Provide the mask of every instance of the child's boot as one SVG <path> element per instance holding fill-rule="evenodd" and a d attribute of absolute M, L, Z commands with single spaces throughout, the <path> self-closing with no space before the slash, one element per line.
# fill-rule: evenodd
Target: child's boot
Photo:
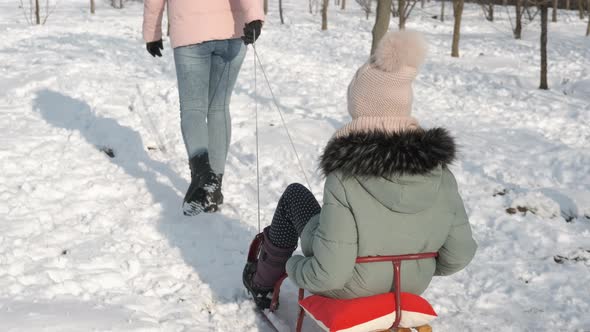
<path fill-rule="evenodd" d="M 254 298 L 258 307 L 265 309 L 270 307 L 270 299 L 266 296 L 272 292 L 276 283 L 285 273 L 286 263 L 296 248 L 297 247 L 287 248 L 281 248 L 272 244 L 268 236 L 269 226 L 263 230 L 263 239 L 260 252 L 256 264 L 247 264 L 244 272 L 243 281 L 245 286 Z"/>

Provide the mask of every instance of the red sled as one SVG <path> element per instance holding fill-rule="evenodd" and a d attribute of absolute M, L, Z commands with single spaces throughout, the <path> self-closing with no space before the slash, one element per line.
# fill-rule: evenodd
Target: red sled
<path fill-rule="evenodd" d="M 296 328 L 296 332 L 301 332 L 304 318 L 306 313 L 325 331 L 336 332 L 354 332 L 387 331 L 410 332 L 413 327 L 419 332 L 431 332 L 432 328 L 428 324 L 438 316 L 428 301 L 418 295 L 399 291 L 401 287 L 401 261 L 437 258 L 438 253 L 419 253 L 412 254 L 389 256 L 359 257 L 356 262 L 360 264 L 382 262 L 391 262 L 394 270 L 394 291 L 388 293 L 367 297 L 346 300 L 334 299 L 317 295 L 313 295 L 306 298 L 304 289 L 299 289 L 299 313 Z M 256 266 L 263 239 L 262 234 L 258 234 L 254 239 L 250 247 L 248 258 L 247 270 Z M 278 309 L 280 288 L 287 276 L 286 274 L 275 284 L 270 305 L 270 311 L 274 312 Z"/>

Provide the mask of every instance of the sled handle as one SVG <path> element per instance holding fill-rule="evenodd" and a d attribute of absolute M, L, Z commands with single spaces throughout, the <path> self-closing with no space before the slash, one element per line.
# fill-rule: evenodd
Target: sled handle
<path fill-rule="evenodd" d="M 394 284 L 394 291 L 393 291 L 396 303 L 396 317 L 391 329 L 398 327 L 402 317 L 401 302 L 401 263 L 405 260 L 418 260 L 430 258 L 435 258 L 439 255 L 435 251 L 430 253 L 424 253 L 412 254 L 389 256 L 379 256 L 361 257 L 357 258 L 356 263 L 362 264 L 363 263 L 386 262 L 391 262 L 393 266 Z"/>

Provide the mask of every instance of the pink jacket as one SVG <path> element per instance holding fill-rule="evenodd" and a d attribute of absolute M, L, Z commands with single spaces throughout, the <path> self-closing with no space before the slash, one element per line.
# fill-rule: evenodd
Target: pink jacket
<path fill-rule="evenodd" d="M 166 2 L 168 2 L 171 42 L 173 48 L 214 40 L 220 40 L 243 37 L 243 28 L 246 23 L 256 20 L 264 20 L 264 16 L 262 0 L 144 0 L 144 9 L 143 34 L 145 42 L 152 42 L 162 38 L 162 18 Z"/>

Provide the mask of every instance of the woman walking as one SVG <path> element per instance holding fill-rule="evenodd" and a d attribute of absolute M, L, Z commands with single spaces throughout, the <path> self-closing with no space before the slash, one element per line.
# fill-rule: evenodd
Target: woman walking
<path fill-rule="evenodd" d="M 185 215 L 193 216 L 203 212 L 216 212 L 224 201 L 221 189 L 226 160 L 231 137 L 231 121 L 229 107 L 232 92 L 246 52 L 246 45 L 254 42 L 260 35 L 264 15 L 261 0 L 176 0 L 168 2 L 171 42 L 174 52 L 180 102 L 181 129 L 188 156 L 191 173 L 191 182 L 184 199 L 183 208 Z M 163 49 L 161 26 L 164 9 L 167 0 L 144 0 L 143 34 L 147 50 L 151 55 L 160 57 Z"/>

